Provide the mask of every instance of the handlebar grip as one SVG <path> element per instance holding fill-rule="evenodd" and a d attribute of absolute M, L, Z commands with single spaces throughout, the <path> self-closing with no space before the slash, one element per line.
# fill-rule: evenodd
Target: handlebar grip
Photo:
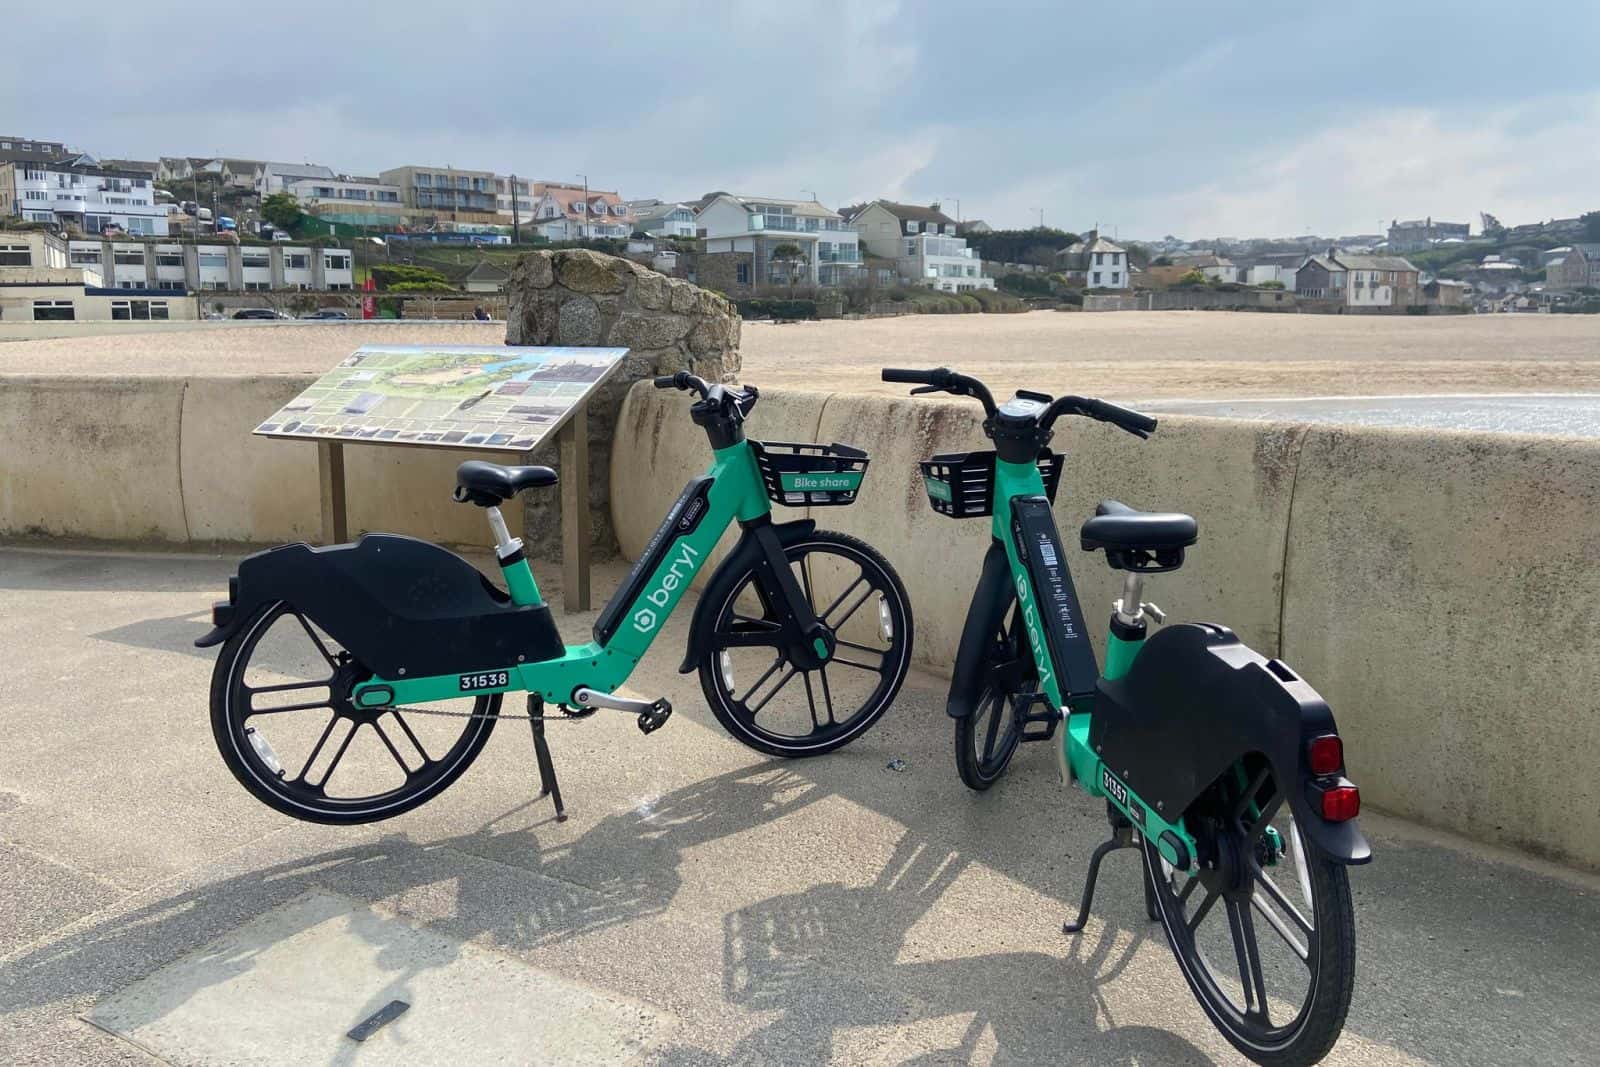
<path fill-rule="evenodd" d="M 930 370 L 923 370 L 892 368 L 882 368 L 882 381 L 894 383 L 941 385 L 948 381 L 951 372 L 945 368 Z"/>
<path fill-rule="evenodd" d="M 658 389 L 676 388 L 675 375 L 668 375 L 655 377 L 653 381 L 654 387 Z"/>
<path fill-rule="evenodd" d="M 1153 417 L 1101 400 L 1094 400 L 1088 407 L 1087 413 L 1098 420 L 1110 422 L 1130 432 L 1142 434 L 1153 432 L 1157 426 L 1157 420 Z"/>

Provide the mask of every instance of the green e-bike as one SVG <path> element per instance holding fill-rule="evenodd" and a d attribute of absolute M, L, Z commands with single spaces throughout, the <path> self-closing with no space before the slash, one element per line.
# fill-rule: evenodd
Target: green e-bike
<path fill-rule="evenodd" d="M 709 471 L 688 483 L 595 623 L 592 642 L 564 646 L 518 539 L 510 536 L 498 507 L 524 490 L 555 484 L 554 470 L 469 461 L 458 467 L 455 500 L 485 508 L 505 584 L 503 590 L 461 557 L 429 542 L 391 534 L 367 534 L 353 544 L 314 548 L 300 542 L 244 558 L 199 647 L 223 645 L 212 676 L 211 715 L 214 738 L 229 769 L 257 798 L 283 813 L 317 823 L 361 823 L 397 816 L 439 794 L 467 768 L 487 742 L 506 692 L 526 692 L 542 784 L 564 814 L 542 727 L 609 708 L 634 714 L 643 733 L 660 728 L 672 711 L 667 699 L 639 700 L 617 694 L 729 527 L 737 521 L 741 537 L 710 578 L 694 611 L 680 672 L 696 671 L 714 717 L 740 741 L 766 754 L 799 758 L 832 751 L 861 735 L 886 711 L 904 680 L 913 640 L 912 612 L 901 581 L 881 554 L 854 537 L 817 529 L 814 519 L 773 523 L 771 503 L 806 507 L 850 504 L 858 495 L 869 457 L 849 446 L 760 442 L 746 439 L 742 425 L 760 394 L 678 373 L 653 384 L 698 394 L 689 415 L 707 433 L 714 456 Z"/>
<path fill-rule="evenodd" d="M 1176 570 L 1199 535 L 1196 521 L 1186 514 L 1141 512 L 1115 501 L 1103 501 L 1080 529 L 1080 545 L 1125 573 L 1122 595 L 1113 606 L 1103 674 L 1097 666 L 1051 509 L 1063 458 L 1048 447 L 1056 419 L 1068 415 L 1095 418 L 1146 438 L 1157 420 L 1097 399 L 1022 391 L 999 407 L 981 381 L 947 370 L 885 370 L 883 379 L 980 400 L 993 451 L 934 456 L 921 467 L 933 509 L 952 518 L 992 516 L 992 539 L 972 600 L 953 670 L 947 710 L 955 720 L 956 763 L 966 785 L 984 791 L 1002 775 L 1022 742 L 1055 739 L 1063 776 L 1106 801 L 1112 836 L 1091 857 L 1078 914 L 1064 929 L 1075 934 L 1087 921 L 1101 860 L 1117 848 L 1140 849 L 1148 918 L 1161 922 L 1184 977 L 1210 1019 L 1237 1049 L 1260 1064 L 1313 1063 L 1327 1053 L 1341 1031 L 1354 984 L 1354 924 L 1345 866 L 1368 862 L 1372 852 L 1355 822 L 1360 795 L 1344 774 L 1343 748 L 1331 711 L 1319 695 L 1280 661 L 1260 656 L 1222 625 L 1174 624 L 1149 637 L 1149 620 L 1163 621 L 1159 608 L 1142 601 L 1146 574 Z"/>

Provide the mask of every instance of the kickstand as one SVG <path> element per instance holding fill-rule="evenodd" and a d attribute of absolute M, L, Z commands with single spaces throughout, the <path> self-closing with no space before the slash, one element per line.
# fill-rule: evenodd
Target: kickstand
<path fill-rule="evenodd" d="M 557 822 L 565 822 L 568 817 L 564 808 L 557 778 L 544 730 L 542 699 L 530 693 L 527 699 L 527 707 L 533 738 L 541 788 L 540 797 L 552 796 Z"/>
<path fill-rule="evenodd" d="M 1112 819 L 1112 837 L 1096 848 L 1091 856 L 1085 884 L 1077 917 L 1063 924 L 1063 932 L 1069 934 L 1080 932 L 1086 924 L 1091 908 L 1095 886 L 1101 863 L 1106 856 L 1115 851 L 1141 847 L 1134 839 L 1132 825 L 1117 812 Z M 1147 913 L 1151 911 L 1153 902 L 1147 874 L 1141 879 L 1145 884 Z"/>

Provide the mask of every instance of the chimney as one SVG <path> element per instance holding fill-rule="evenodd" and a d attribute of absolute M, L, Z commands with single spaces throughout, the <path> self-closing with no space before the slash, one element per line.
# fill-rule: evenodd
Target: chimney
<path fill-rule="evenodd" d="M 1331 260 L 1335 258 L 1337 250 L 1335 245 L 1330 245 L 1327 250 L 1327 257 Z"/>

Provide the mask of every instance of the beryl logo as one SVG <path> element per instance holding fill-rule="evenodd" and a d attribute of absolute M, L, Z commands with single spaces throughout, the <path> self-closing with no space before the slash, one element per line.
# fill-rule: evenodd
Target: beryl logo
<path fill-rule="evenodd" d="M 1052 678 L 1048 648 L 1039 624 L 1039 616 L 1036 603 L 1032 595 L 1026 576 L 1018 575 L 1015 579 L 1018 598 L 1023 610 L 1023 617 L 1030 643 L 1035 653 L 1036 666 L 1041 688 L 1046 687 Z"/>
<path fill-rule="evenodd" d="M 659 584 L 645 593 L 643 599 L 658 608 L 666 609 L 672 601 L 672 594 L 683 586 L 693 574 L 700 552 L 686 542 L 678 546 L 678 555 L 672 559 Z M 657 626 L 659 619 L 657 613 L 648 608 L 642 607 L 635 611 L 631 621 L 639 633 L 649 633 Z"/>

